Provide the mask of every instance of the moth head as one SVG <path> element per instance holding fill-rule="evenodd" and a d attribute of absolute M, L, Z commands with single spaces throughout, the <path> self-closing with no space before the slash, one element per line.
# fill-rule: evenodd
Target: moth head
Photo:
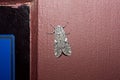
<path fill-rule="evenodd" d="M 64 28 L 60 25 L 58 25 L 57 24 L 56 29 L 62 29 Z"/>
<path fill-rule="evenodd" d="M 63 32 L 63 27 L 59 25 L 58 24 L 55 28 L 55 32 L 59 34 L 62 32 Z"/>
<path fill-rule="evenodd" d="M 58 25 L 56 26 L 60 28 L 62 26 Z"/>

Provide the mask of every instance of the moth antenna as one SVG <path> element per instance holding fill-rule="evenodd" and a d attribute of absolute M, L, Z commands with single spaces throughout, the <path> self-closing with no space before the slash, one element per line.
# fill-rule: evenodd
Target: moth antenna
<path fill-rule="evenodd" d="M 55 28 L 51 23 L 50 25 L 54 30 Z"/>
<path fill-rule="evenodd" d="M 70 22 L 66 22 L 66 25 L 63 26 L 64 29 L 69 23 Z"/>

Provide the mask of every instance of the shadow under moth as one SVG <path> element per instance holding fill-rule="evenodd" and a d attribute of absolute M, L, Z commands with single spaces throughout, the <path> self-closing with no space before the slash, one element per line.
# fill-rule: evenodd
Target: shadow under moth
<path fill-rule="evenodd" d="M 58 25 L 54 28 L 54 32 L 51 33 L 52 35 L 54 33 L 54 38 L 55 36 L 54 41 L 54 54 L 56 57 L 60 57 L 62 54 L 62 53 L 67 56 L 70 56 L 72 51 L 71 50 L 70 43 L 69 45 L 68 39 L 66 35 L 67 35 L 64 30 L 65 25 L 64 27 L 59 25 Z"/>

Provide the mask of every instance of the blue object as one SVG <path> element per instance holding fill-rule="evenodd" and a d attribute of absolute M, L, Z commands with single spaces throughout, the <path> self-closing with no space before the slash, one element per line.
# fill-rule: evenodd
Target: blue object
<path fill-rule="evenodd" d="M 15 49 L 14 44 L 15 42 L 14 35 L 0 35 L 0 80 L 15 80 Z"/>

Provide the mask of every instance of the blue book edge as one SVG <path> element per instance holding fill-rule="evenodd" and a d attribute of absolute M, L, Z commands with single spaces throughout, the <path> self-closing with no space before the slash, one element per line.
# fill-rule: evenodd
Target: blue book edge
<path fill-rule="evenodd" d="M 11 43 L 11 79 L 9 80 L 15 80 L 15 36 L 12 34 L 0 34 L 0 38 L 9 39 L 10 39 Z"/>

